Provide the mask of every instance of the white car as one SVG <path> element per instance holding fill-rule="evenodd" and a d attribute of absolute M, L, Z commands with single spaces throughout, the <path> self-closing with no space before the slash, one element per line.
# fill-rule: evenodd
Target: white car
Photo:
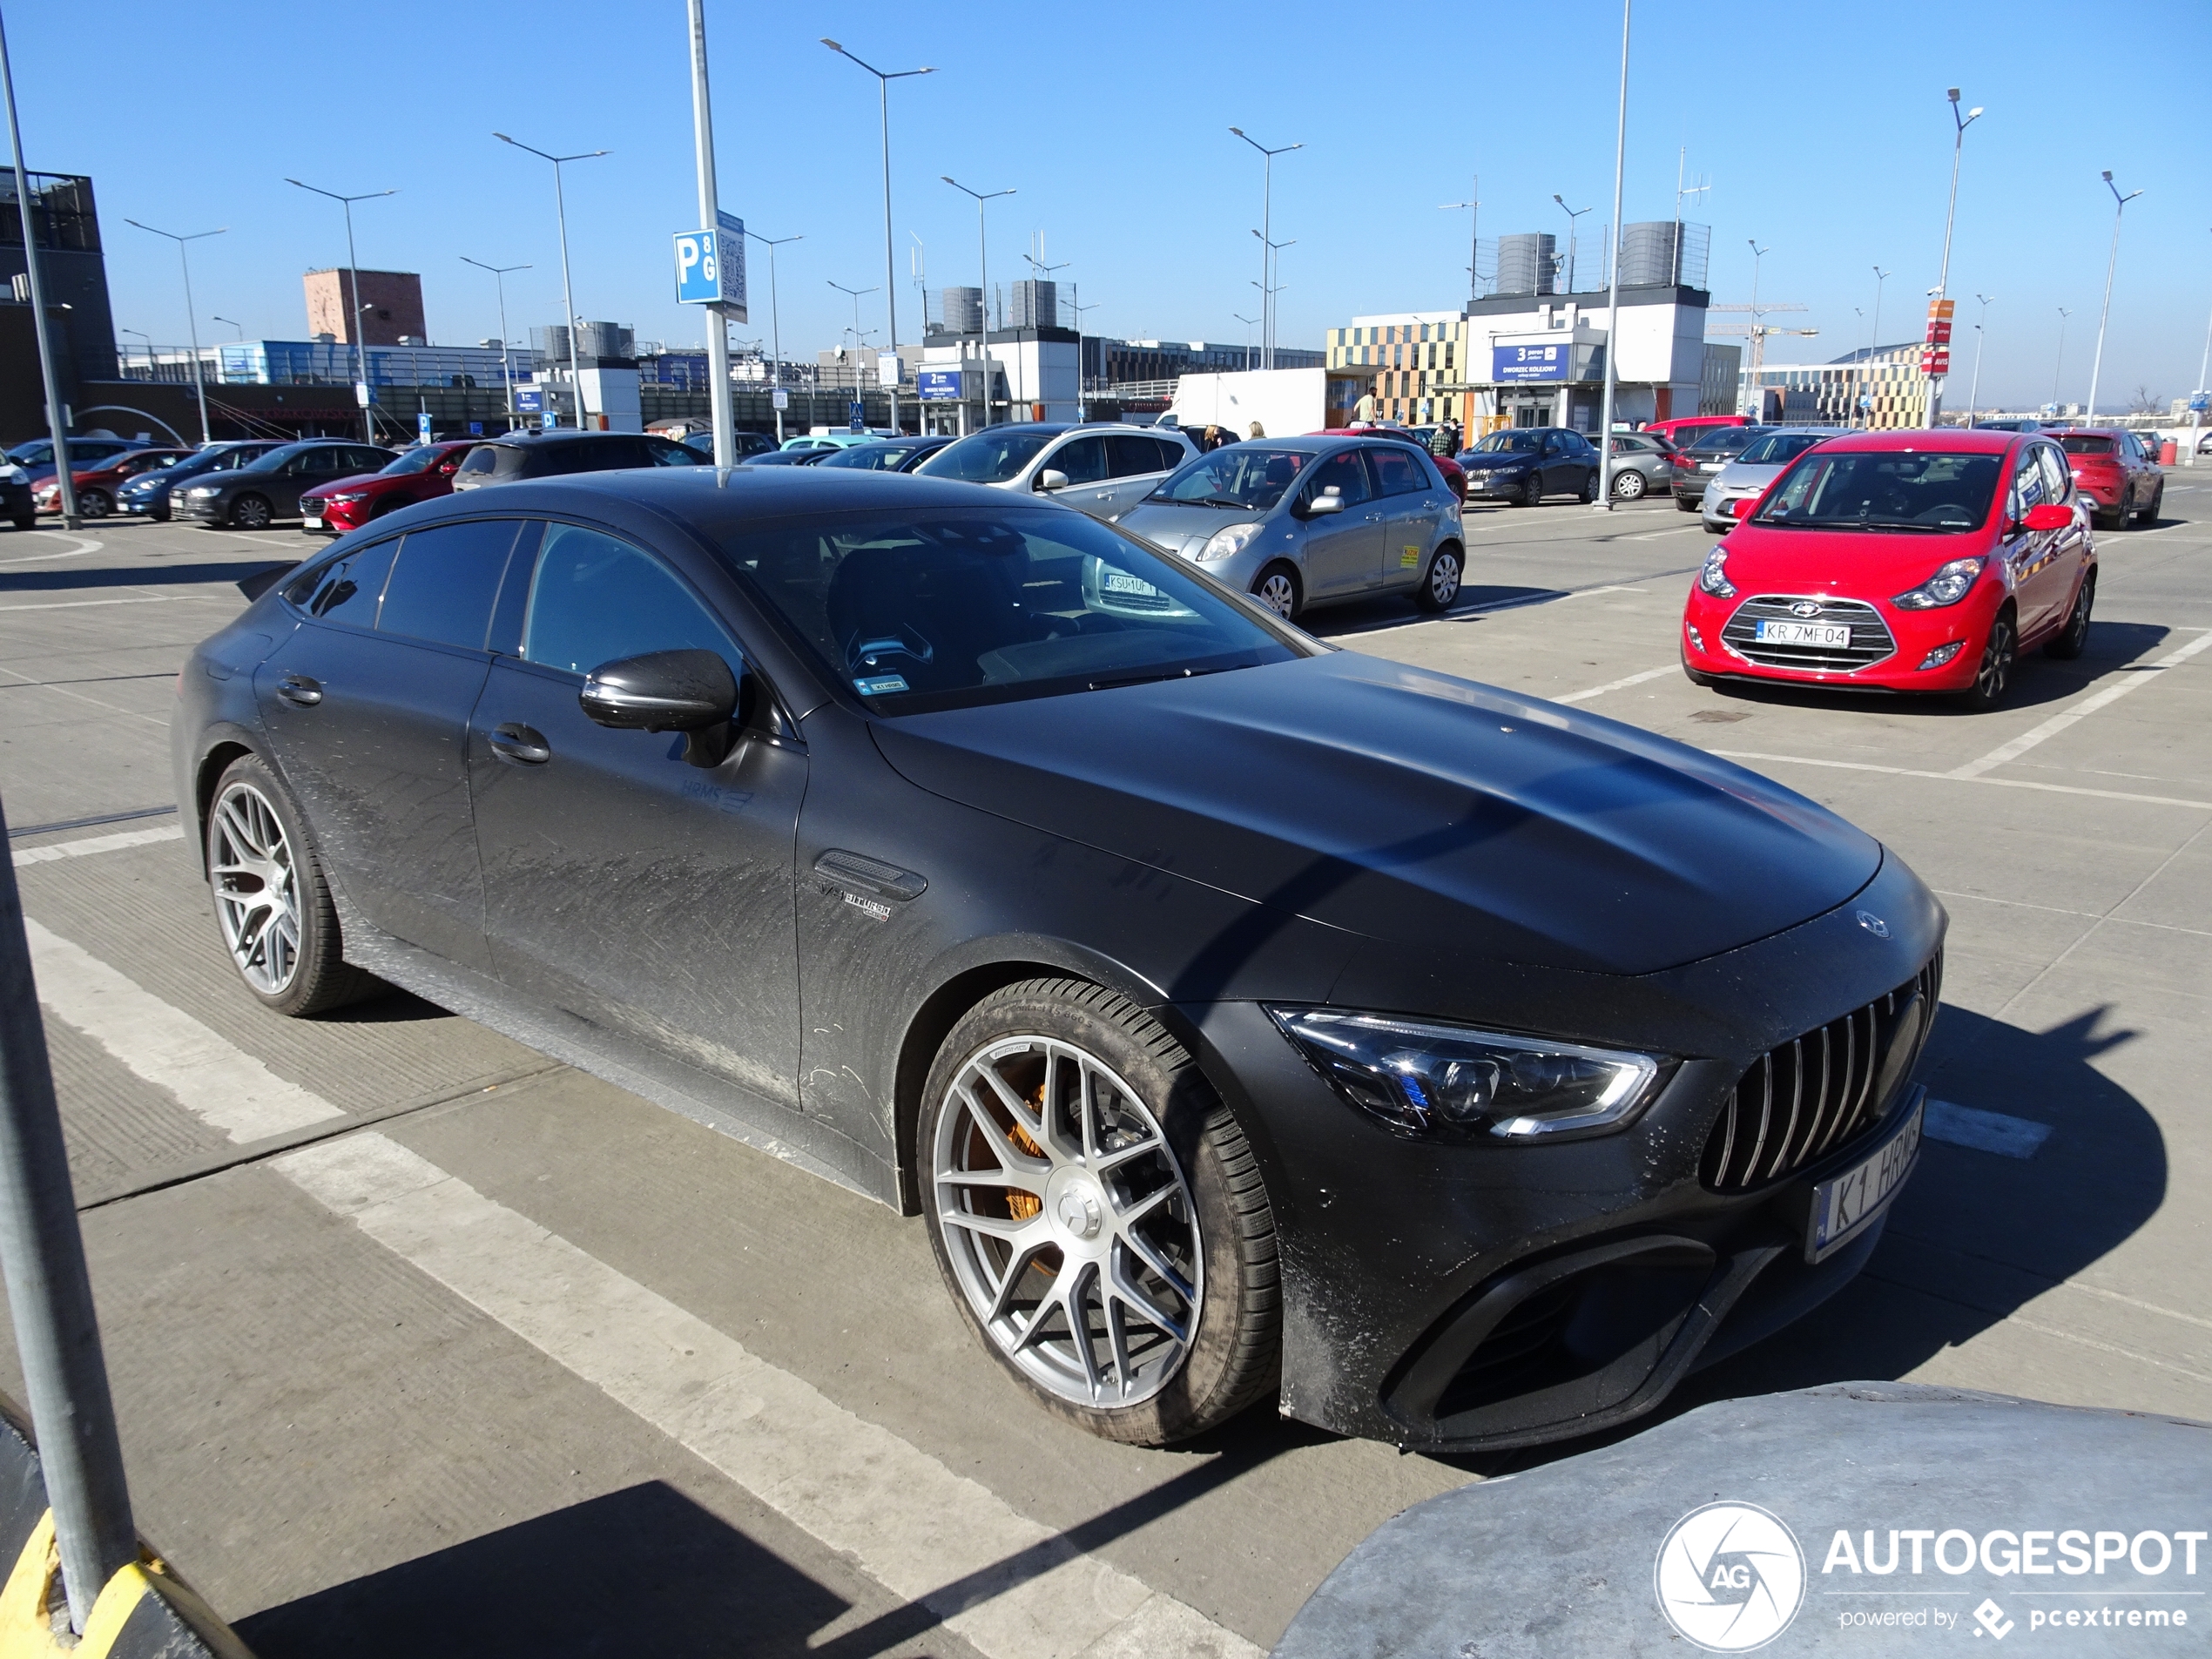
<path fill-rule="evenodd" d="M 1177 428 L 1115 424 L 1015 423 L 990 427 L 954 442 L 914 469 L 916 474 L 1044 495 L 1102 519 L 1111 519 L 1147 496 L 1168 474 L 1199 453 L 1196 446 Z"/>
<path fill-rule="evenodd" d="M 1735 526 L 1738 515 L 1757 499 L 1790 463 L 1808 449 L 1844 429 L 1831 428 L 1777 428 L 1767 432 L 1730 461 L 1707 482 L 1700 505 L 1702 521 L 1708 532 L 1723 533 Z"/>

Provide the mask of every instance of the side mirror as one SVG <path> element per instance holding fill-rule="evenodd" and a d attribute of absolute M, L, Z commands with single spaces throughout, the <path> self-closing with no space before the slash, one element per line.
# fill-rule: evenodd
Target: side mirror
<path fill-rule="evenodd" d="M 1345 505 L 1338 487 L 1332 486 L 1325 489 L 1322 494 L 1305 503 L 1302 510 L 1304 516 L 1308 517 L 1337 514 L 1345 510 Z"/>
<path fill-rule="evenodd" d="M 2074 523 L 2074 513 L 2071 508 L 2059 502 L 2045 502 L 2031 508 L 2020 522 L 2025 529 L 2035 532 L 2051 531 L 2067 529 Z"/>
<path fill-rule="evenodd" d="M 717 765 L 730 750 L 727 730 L 738 709 L 738 690 L 734 675 L 719 654 L 705 650 L 679 650 L 644 654 L 601 664 L 588 676 L 577 698 L 583 712 L 594 723 L 610 729 L 687 732 L 685 759 L 696 765 Z"/>
<path fill-rule="evenodd" d="M 1048 468 L 1037 475 L 1035 489 L 1043 491 L 1054 491 L 1066 488 L 1069 482 L 1068 475 L 1062 471 Z"/>

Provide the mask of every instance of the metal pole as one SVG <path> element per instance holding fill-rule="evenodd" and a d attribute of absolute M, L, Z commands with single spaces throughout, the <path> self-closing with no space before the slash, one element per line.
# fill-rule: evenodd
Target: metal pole
<path fill-rule="evenodd" d="M 54 447 L 57 489 L 64 528 L 72 530 L 81 528 L 66 441 L 67 420 L 61 398 L 36 247 L 30 191 L 3 28 L 0 28 L 0 88 L 4 90 L 7 118 L 17 193 L 17 203 L 24 243 L 30 299 L 51 436 Z"/>
<path fill-rule="evenodd" d="M 1602 392 L 1600 428 L 1601 486 L 1598 510 L 1612 511 L 1613 455 L 1612 440 L 1617 378 L 1619 260 L 1622 229 L 1631 0 L 1622 0 L 1622 28 L 1619 103 L 1616 124 L 1616 156 L 1612 241 L 1608 253 L 1609 276 L 1605 374 Z"/>
<path fill-rule="evenodd" d="M 54 1524 L 72 1629 L 81 1634 L 103 1587 L 118 1570 L 138 1559 L 137 1538 L 31 967 L 19 894 L 11 862 L 0 868 L 0 1258 Z"/>
<path fill-rule="evenodd" d="M 2212 320 L 2209 320 L 2205 348 L 2200 362 L 2200 371 L 2191 401 L 2193 405 L 2205 392 L 2208 370 L 2212 370 Z M 2193 468 L 2196 462 L 2199 435 L 2202 421 L 2202 410 L 2191 408 L 2191 436 L 2188 456 L 2184 463 Z"/>
<path fill-rule="evenodd" d="M 1885 272 L 1878 266 L 1872 267 L 1878 278 L 1877 300 L 1873 318 L 1873 336 L 1870 345 L 1866 367 L 1866 381 L 1870 403 L 1877 383 L 1875 374 L 1875 352 L 1878 350 L 1878 328 L 1884 285 L 1887 275 L 1894 273 Z M 1869 429 L 1873 428 L 1873 412 L 1870 407 L 1866 413 L 1866 423 Z"/>
<path fill-rule="evenodd" d="M 1984 111 L 1978 105 L 1961 117 L 1959 111 L 1959 88 L 1947 88 L 1947 96 L 1954 118 L 1954 152 L 1946 216 L 1943 253 L 1939 281 L 1933 296 L 1939 303 L 1947 297 L 1947 282 L 1964 132 Z M 1925 426 L 1933 428 L 1940 416 L 1941 393 L 1939 377 L 1926 376 Z"/>
<path fill-rule="evenodd" d="M 560 161 L 554 162 L 556 192 L 556 215 L 563 273 L 565 316 L 575 418 L 578 430 L 583 428 L 584 407 L 578 354 L 578 319 L 573 302 L 569 253 L 565 228 L 564 192 Z"/>
<path fill-rule="evenodd" d="M 833 40 L 821 37 L 821 44 L 875 76 L 879 79 L 884 192 L 884 217 L 887 280 L 885 286 L 889 333 L 888 347 L 894 355 L 899 348 L 895 300 L 896 285 L 893 227 L 891 168 L 888 138 L 888 111 L 887 95 L 888 81 L 936 72 L 931 66 L 904 71 L 880 71 Z M 898 383 L 895 375 L 888 389 L 889 424 L 895 436 L 900 429 L 897 397 Z M 856 347 L 858 344 L 858 327 L 856 320 Z"/>
<path fill-rule="evenodd" d="M 1986 307 L 1993 297 L 1977 294 L 1976 298 L 1981 307 L 1981 314 L 1975 325 L 1977 333 L 1975 364 L 1970 388 L 1969 409 L 1966 413 L 1966 425 L 1970 428 L 1973 426 L 1975 415 L 1978 409 L 1979 376 L 1986 334 Z"/>
<path fill-rule="evenodd" d="M 347 316 L 347 333 L 358 363 L 357 385 L 361 388 L 365 441 L 372 444 L 374 441 L 373 403 L 368 393 L 368 379 L 364 334 L 363 305 L 359 297 L 357 254 L 350 215 L 350 199 L 343 202 L 348 243 L 348 268 L 352 284 L 352 308 Z"/>
<path fill-rule="evenodd" d="M 979 260 L 981 274 L 981 305 L 979 314 L 979 372 L 981 375 L 981 425 L 989 426 L 990 361 L 988 352 L 988 312 L 990 291 L 988 277 L 988 253 L 984 208 L 987 200 L 1017 193 L 1013 188 L 982 194 L 960 184 L 948 175 L 940 175 L 943 181 L 973 198 L 977 202 L 979 219 Z"/>
<path fill-rule="evenodd" d="M 193 366 L 195 387 L 204 446 L 212 441 L 204 385 L 204 374 L 199 354 L 194 304 L 190 284 L 188 258 L 185 242 L 192 239 L 179 237 L 178 242 L 187 307 L 188 324 Z"/>
<path fill-rule="evenodd" d="M 1261 333 L 1262 368 L 1272 370 L 1276 323 L 1274 277 L 1277 249 L 1271 239 L 1271 164 L 1274 154 L 1285 153 L 1302 148 L 1302 143 L 1272 148 L 1262 145 L 1239 128 L 1232 126 L 1228 130 L 1262 153 L 1264 158 L 1263 212 L 1263 226 L 1259 233 L 1263 245 L 1263 266 L 1260 284 L 1263 298 L 1263 317 Z"/>
<path fill-rule="evenodd" d="M 2115 219 L 2108 259 L 2107 273 L 2100 319 L 2087 416 L 2091 424 L 2096 421 L 2096 401 L 2101 374 L 2101 359 L 2122 218 L 2126 203 L 2143 192 L 2139 190 L 2122 196 L 2113 183 L 2109 171 L 2101 173 L 2102 179 L 2115 198 Z"/>
<path fill-rule="evenodd" d="M 773 408 L 775 393 L 783 388 L 779 326 L 779 308 L 777 284 L 776 248 L 784 243 L 804 239 L 803 234 L 779 239 L 768 239 L 749 230 L 745 233 L 768 248 L 771 262 L 772 334 L 773 358 L 771 401 L 779 445 L 784 441 L 784 410 Z"/>
<path fill-rule="evenodd" d="M 689 18 L 697 179 L 701 224 L 715 234 L 718 249 L 721 236 L 713 145 L 703 0 L 689 0 Z M 734 416 L 729 365 L 727 320 L 718 306 L 708 307 L 707 350 L 713 461 L 718 469 L 735 465 Z"/>
<path fill-rule="evenodd" d="M 2062 375 L 2064 343 L 2070 311 L 2065 307 L 2058 307 L 2061 323 L 2056 359 L 2054 364 L 2054 389 L 2051 401 L 2054 414 L 2058 407 L 2060 388 Z"/>
<path fill-rule="evenodd" d="M 462 260 L 495 273 L 500 322 L 500 347 L 502 362 L 502 377 L 506 391 L 506 400 L 510 429 L 516 425 L 516 415 L 511 367 L 508 355 L 509 342 L 503 299 L 503 275 L 510 272 L 533 268 L 528 263 L 508 267 L 495 267 L 464 255 Z"/>

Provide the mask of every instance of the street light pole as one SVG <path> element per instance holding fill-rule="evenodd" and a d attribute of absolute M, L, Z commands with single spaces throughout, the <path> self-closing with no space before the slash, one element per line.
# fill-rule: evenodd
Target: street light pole
<path fill-rule="evenodd" d="M 69 461 L 65 432 L 69 423 L 61 399 L 33 226 L 30 188 L 3 30 L 0 30 L 0 91 L 3 90 L 17 193 L 17 207 L 23 239 L 30 293 L 51 437 L 54 448 L 57 489 L 64 527 L 71 531 L 79 528 L 72 469 Z"/>
<path fill-rule="evenodd" d="M 879 80 L 884 191 L 884 222 L 887 280 L 883 289 L 887 295 L 889 349 L 895 354 L 899 347 L 895 316 L 896 285 L 893 227 L 890 153 L 888 141 L 888 83 L 893 79 L 914 77 L 936 72 L 933 66 L 902 71 L 880 71 L 833 40 L 821 37 L 822 44 L 876 77 Z M 900 429 L 896 377 L 889 388 L 889 424 L 895 435 Z"/>
<path fill-rule="evenodd" d="M 149 381 L 153 381 L 155 370 L 154 349 L 151 335 L 145 331 L 129 328 L 118 328 L 118 334 L 137 335 L 144 341 L 146 354 Z"/>
<path fill-rule="evenodd" d="M 577 341 L 578 318 L 573 301 L 567 237 L 562 165 L 570 161 L 606 156 L 610 152 L 604 150 L 556 157 L 495 131 L 493 137 L 549 161 L 553 165 L 556 196 L 556 212 L 563 287 L 564 307 L 575 417 L 579 430 L 583 427 L 584 412 Z"/>
<path fill-rule="evenodd" d="M 719 212 L 703 0 L 689 0 L 688 22 L 694 123 L 695 168 L 700 223 L 714 238 L 719 260 L 726 260 L 729 253 L 722 248 L 722 221 Z M 737 464 L 729 349 L 730 313 L 719 303 L 704 307 L 708 314 L 705 341 L 710 397 L 711 446 L 716 467 L 725 469 Z M 743 241 L 739 241 L 738 269 L 742 269 Z M 726 265 L 718 263 L 718 287 Z"/>
<path fill-rule="evenodd" d="M 460 257 L 466 262 L 495 274 L 500 323 L 500 345 L 502 361 L 502 377 L 506 390 L 506 399 L 510 430 L 516 426 L 516 412 L 510 362 L 508 356 L 509 338 L 503 299 L 503 274 L 512 272 L 534 268 L 527 264 L 504 267 L 493 266 L 465 255 Z"/>
<path fill-rule="evenodd" d="M 859 300 L 861 296 L 876 292 L 876 288 L 853 289 L 830 279 L 828 285 L 853 298 L 854 320 L 853 328 L 854 357 L 853 365 L 854 400 L 859 401 L 860 381 L 860 357 L 864 337 L 860 327 Z M 895 388 L 893 388 L 894 415 L 892 425 L 895 435 L 896 429 L 895 409 Z"/>
<path fill-rule="evenodd" d="M 1763 388 L 1757 376 L 1763 361 L 1764 334 L 1760 320 L 1761 314 L 1757 303 L 1760 275 L 1764 254 L 1771 248 L 1760 246 L 1754 238 L 1746 239 L 1754 254 L 1754 278 L 1751 293 L 1750 309 L 1751 322 L 1750 340 L 1750 372 L 1746 383 L 1759 397 L 1761 408 L 1758 411 L 1742 410 L 1743 395 L 1739 392 L 1739 412 L 1750 414 L 1756 421 L 1764 411 Z"/>
<path fill-rule="evenodd" d="M 981 303 L 979 308 L 979 373 L 981 377 L 981 425 L 987 428 L 989 424 L 990 361 L 988 351 L 988 311 L 990 293 L 988 278 L 988 257 L 984 206 L 988 200 L 1016 193 L 1013 187 L 987 193 L 977 192 L 960 184 L 948 175 L 940 175 L 943 181 L 973 198 L 977 204 L 979 219 L 979 260 L 981 284 Z"/>
<path fill-rule="evenodd" d="M 1232 318 L 1246 325 L 1247 339 L 1244 357 L 1244 368 L 1246 372 L 1250 372 L 1252 367 L 1252 342 L 1251 329 L 1260 320 L 1244 316 L 1241 314 L 1232 314 Z"/>
<path fill-rule="evenodd" d="M 1471 214 L 1470 231 L 1470 304 L 1480 298 L 1479 280 L 1479 174 L 1472 176 L 1474 187 L 1469 199 L 1460 203 L 1440 205 L 1440 211 L 1469 210 Z"/>
<path fill-rule="evenodd" d="M 2061 307 L 2057 309 L 2061 320 L 2056 359 L 2054 365 L 2054 388 L 2051 405 L 2054 415 L 2058 408 L 2063 364 L 2063 353 L 2067 321 L 2072 313 L 2067 308 Z"/>
<path fill-rule="evenodd" d="M 368 379 L 365 343 L 360 337 L 363 326 L 361 318 L 365 308 L 359 294 L 359 270 L 350 212 L 352 202 L 394 195 L 396 189 L 347 196 L 287 178 L 286 182 L 341 202 L 345 213 L 348 246 L 348 268 L 353 291 L 347 318 L 347 336 L 357 361 L 357 386 L 361 398 L 366 442 L 374 442 L 373 410 L 367 400 Z M 203 426 L 206 420 L 203 402 Z"/>
<path fill-rule="evenodd" d="M 1231 126 L 1229 130 L 1262 154 L 1264 158 L 1263 212 L 1263 226 L 1259 233 L 1263 245 L 1263 273 L 1260 284 L 1263 295 L 1262 368 L 1272 370 L 1276 323 L 1272 296 L 1276 291 L 1273 280 L 1273 257 L 1277 246 L 1271 242 L 1271 162 L 1274 155 L 1302 149 L 1302 143 L 1271 148 L 1262 145 L 1238 127 Z"/>
<path fill-rule="evenodd" d="M 2188 455 L 2185 464 L 2193 468 L 2195 463 L 2203 410 L 2195 404 L 2206 395 L 2208 370 L 2212 370 L 2212 320 L 2209 320 L 2204 353 L 2201 358 L 2199 376 L 2191 398 L 2191 438 Z"/>
<path fill-rule="evenodd" d="M 238 341 L 242 343 L 244 337 L 244 324 L 233 320 L 217 316 L 212 316 L 212 320 L 233 327 L 238 331 Z"/>
<path fill-rule="evenodd" d="M 179 235 L 125 218 L 126 224 L 174 240 L 179 247 L 187 311 L 189 334 L 192 354 L 193 374 L 204 446 L 212 441 L 197 340 L 196 313 L 191 290 L 186 243 L 226 232 L 227 226 L 214 231 Z M 349 229 L 349 256 L 351 247 Z"/>
<path fill-rule="evenodd" d="M 1939 278 L 1933 296 L 1939 307 L 1947 295 L 1948 265 L 1951 254 L 1958 183 L 1963 148 L 1963 135 L 1966 127 L 1985 111 L 1977 105 L 1961 116 L 1959 106 L 1961 89 L 1947 88 L 1947 97 L 1954 119 L 1954 151 Z M 1938 376 L 1926 376 L 1926 427 L 1935 428 L 1940 415 L 1941 392 Z"/>
<path fill-rule="evenodd" d="M 1609 277 L 1605 372 L 1600 422 L 1601 487 L 1597 509 L 1608 512 L 1613 509 L 1612 489 L 1614 467 L 1612 437 L 1617 379 L 1619 262 L 1622 227 L 1631 0 L 1622 0 L 1622 24 L 1619 101 L 1616 122 L 1616 157 L 1613 221 L 1608 261 Z"/>
<path fill-rule="evenodd" d="M 1877 294 L 1872 322 L 1872 333 L 1865 368 L 1865 397 L 1868 407 L 1865 411 L 1865 424 L 1870 430 L 1873 425 L 1873 413 L 1871 406 L 1875 385 L 1875 354 L 1878 349 L 1879 319 L 1884 286 L 1887 276 L 1895 273 L 1884 270 L 1877 265 L 1871 267 L 1877 277 Z"/>
<path fill-rule="evenodd" d="M 2101 374 L 2101 360 L 2122 217 L 2126 204 L 2143 193 L 2140 189 L 2122 195 L 2113 182 L 2111 172 L 2106 171 L 2101 176 L 2115 199 L 2115 216 L 2094 357 L 2087 417 L 2093 424 L 2096 419 L 2096 401 Z"/>
<path fill-rule="evenodd" d="M 1576 220 L 1592 209 L 1575 210 L 1568 206 L 1561 195 L 1554 193 L 1553 199 L 1568 215 L 1570 225 L 1570 244 L 1567 266 L 1567 293 L 1570 295 L 1575 292 L 1575 255 Z"/>
<path fill-rule="evenodd" d="M 748 229 L 745 234 L 768 247 L 771 265 L 772 379 L 771 397 L 773 407 L 776 394 L 782 390 L 782 360 L 780 354 L 779 308 L 777 287 L 776 249 L 781 245 L 804 239 L 803 234 L 769 239 Z M 779 445 L 784 441 L 784 409 L 772 408 Z"/>
<path fill-rule="evenodd" d="M 1986 332 L 1986 308 L 1993 297 L 1977 293 L 1975 297 L 1981 308 L 1975 326 L 1977 336 L 1974 369 L 1970 388 L 1969 408 L 1966 415 L 1966 425 L 1970 428 L 1973 426 L 1975 415 L 1978 409 L 1979 378 Z"/>
<path fill-rule="evenodd" d="M 1083 380 L 1082 343 L 1083 340 L 1082 314 L 1089 309 L 1097 308 L 1098 301 L 1088 306 L 1079 303 L 1079 285 L 1071 282 L 1069 308 L 1076 319 L 1077 374 L 1077 411 L 1079 423 L 1087 419 L 1087 401 Z M 1250 358 L 1250 333 L 1248 328 L 1246 362 L 1249 368 Z"/>

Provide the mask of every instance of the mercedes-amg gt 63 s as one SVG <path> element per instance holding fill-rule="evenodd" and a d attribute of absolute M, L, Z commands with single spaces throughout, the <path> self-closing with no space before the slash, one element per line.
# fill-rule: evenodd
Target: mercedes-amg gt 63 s
<path fill-rule="evenodd" d="M 254 602 L 197 650 L 180 678 L 173 755 L 196 864 L 246 993 L 298 1017 L 400 985 L 921 1219 L 960 1316 L 1035 1402 L 1098 1434 L 1152 1445 L 1192 1436 L 1261 1399 L 1328 1429 L 1436 1449 L 1511 1446 L 1587 1433 L 1649 1410 L 1691 1369 L 1800 1317 L 1860 1269 L 1916 1157 L 1922 1094 L 1911 1077 L 1938 1002 L 1945 914 L 1924 885 L 1871 838 L 1791 791 L 1707 754 L 1587 713 L 1321 644 L 1190 565 L 1066 506 L 928 477 L 699 468 L 534 479 L 406 508 L 247 586 Z"/>

